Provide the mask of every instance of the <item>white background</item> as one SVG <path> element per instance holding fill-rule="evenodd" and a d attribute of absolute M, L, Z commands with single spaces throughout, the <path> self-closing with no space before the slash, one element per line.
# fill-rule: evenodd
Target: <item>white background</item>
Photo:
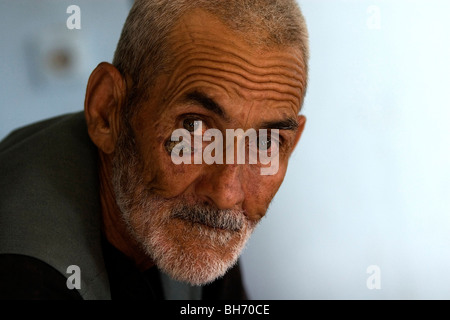
<path fill-rule="evenodd" d="M 243 255 L 244 276 L 251 297 L 257 299 L 450 299 L 450 64 L 450 1 L 434 0 L 300 0 L 309 27 L 311 52 L 309 87 L 303 111 L 308 120 L 304 134 L 291 160 L 287 176 L 267 215 L 255 233 Z M 16 127 L 51 116 L 83 109 L 85 85 L 90 72 L 100 61 L 111 61 L 114 50 L 131 1 L 49 1 L 1 0 L 0 5 L 0 139 Z M 44 67 L 45 54 L 59 45 L 75 52 L 69 71 L 60 74 Z M 66 8 L 72 4 L 79 5 L 82 13 L 81 30 L 68 31 L 65 25 L 67 17 Z M 381 289 L 369 290 L 366 284 L 369 275 L 366 271 L 370 265 L 379 266 Z"/>

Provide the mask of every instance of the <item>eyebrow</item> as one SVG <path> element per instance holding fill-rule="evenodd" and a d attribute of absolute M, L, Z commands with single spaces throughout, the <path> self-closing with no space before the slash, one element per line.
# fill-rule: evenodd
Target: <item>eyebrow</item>
<path fill-rule="evenodd" d="M 209 97 L 205 94 L 201 92 L 197 91 L 192 92 L 187 94 L 185 99 L 186 101 L 195 103 L 225 119 L 229 119 L 225 112 L 223 108 L 213 99 Z"/>
<path fill-rule="evenodd" d="M 184 101 L 195 103 L 225 119 L 229 119 L 223 108 L 213 99 L 209 97 L 205 94 L 199 91 L 194 91 L 187 94 Z M 269 121 L 263 122 L 260 126 L 261 129 L 267 129 L 290 130 L 295 131 L 299 126 L 296 118 L 289 117 L 282 120 Z"/>
<path fill-rule="evenodd" d="M 297 130 L 299 126 L 297 119 L 289 117 L 289 118 L 282 120 L 270 121 L 262 123 L 260 127 L 262 129 L 268 129 L 289 130 Z"/>

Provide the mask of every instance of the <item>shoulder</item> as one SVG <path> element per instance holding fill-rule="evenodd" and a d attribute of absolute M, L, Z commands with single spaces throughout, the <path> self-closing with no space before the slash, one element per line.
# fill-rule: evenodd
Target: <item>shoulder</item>
<path fill-rule="evenodd" d="M 82 299 L 76 288 L 72 290 L 67 287 L 66 279 L 62 274 L 52 267 L 44 262 L 28 256 L 13 254 L 1 254 L 0 257 L 0 288 L 0 300 L 65 300 Z"/>
<path fill-rule="evenodd" d="M 43 120 L 15 129 L 0 142 L 0 155 L 13 147 L 20 145 L 25 142 L 33 143 L 48 134 L 53 134 L 57 131 L 64 134 L 64 131 L 70 130 L 73 133 L 87 131 L 83 113 L 78 111 L 77 113 L 67 114 Z"/>
<path fill-rule="evenodd" d="M 97 160 L 97 150 L 89 138 L 83 113 L 79 112 L 43 121 L 14 131 L 0 145 L 0 226 L 0 253 L 24 255 L 35 258 L 55 268 L 65 278 L 68 265 L 77 265 L 82 269 L 83 297 L 105 296 L 94 291 L 101 287 L 100 292 L 109 292 L 100 243 L 100 232 L 101 228 Z"/>

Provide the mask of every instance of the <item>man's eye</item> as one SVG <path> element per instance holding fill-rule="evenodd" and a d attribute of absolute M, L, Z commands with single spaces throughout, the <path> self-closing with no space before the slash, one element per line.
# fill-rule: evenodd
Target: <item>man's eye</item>
<path fill-rule="evenodd" d="M 273 155 L 277 153 L 278 153 L 281 144 L 280 139 L 278 132 L 273 132 L 266 134 L 262 134 L 258 136 L 258 143 L 257 148 L 258 146 L 259 151 L 264 151 L 269 153 Z"/>
<path fill-rule="evenodd" d="M 258 139 L 258 146 L 260 150 L 269 150 L 271 148 L 272 142 L 271 137 L 264 139 L 263 140 L 259 138 Z"/>
<path fill-rule="evenodd" d="M 192 133 L 194 133 L 199 130 L 200 130 L 201 133 L 202 123 L 202 121 L 197 119 L 185 119 L 183 122 L 183 128 L 187 130 Z"/>

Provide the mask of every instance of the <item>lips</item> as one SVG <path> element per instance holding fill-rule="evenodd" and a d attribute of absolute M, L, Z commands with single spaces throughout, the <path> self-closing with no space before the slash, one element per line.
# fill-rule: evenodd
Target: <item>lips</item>
<path fill-rule="evenodd" d="M 213 210 L 216 212 L 212 212 L 212 210 L 200 210 L 183 208 L 183 209 L 175 211 L 171 216 L 171 218 L 178 219 L 188 222 L 205 226 L 210 228 L 235 232 L 239 231 L 243 228 L 244 222 L 242 213 L 237 215 L 235 212 L 230 212 L 223 210 Z"/>

